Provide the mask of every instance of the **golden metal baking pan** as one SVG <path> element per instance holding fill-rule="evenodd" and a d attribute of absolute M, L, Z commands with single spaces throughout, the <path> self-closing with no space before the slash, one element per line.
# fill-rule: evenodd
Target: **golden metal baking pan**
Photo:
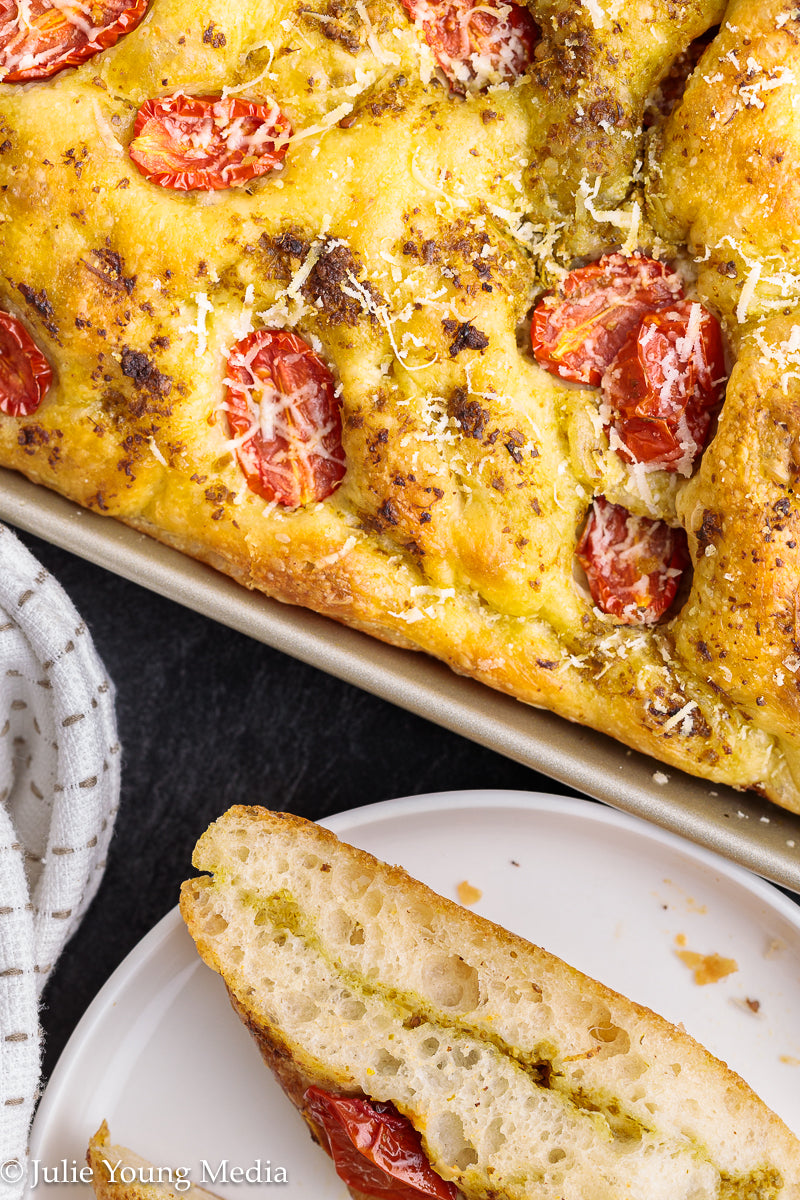
<path fill-rule="evenodd" d="M 684 836 L 796 892 L 800 892 L 800 818 L 754 795 L 699 780 L 622 746 L 610 738 L 494 692 L 478 682 L 459 677 L 442 664 L 419 653 L 391 647 L 312 612 L 279 603 L 244 588 L 219 573 L 115 521 L 87 511 L 5 469 L 0 469 L 0 518 L 164 596 L 426 718 L 607 803 Z"/>

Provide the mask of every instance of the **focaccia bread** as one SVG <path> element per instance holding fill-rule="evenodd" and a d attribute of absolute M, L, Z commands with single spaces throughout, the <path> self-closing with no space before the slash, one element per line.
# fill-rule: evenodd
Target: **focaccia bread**
<path fill-rule="evenodd" d="M 479 5 L 488 29 L 459 57 L 441 31 L 469 28 L 471 0 L 250 0 L 59 3 L 31 0 L 33 14 L 54 13 L 97 52 L 44 78 L 21 32 L 26 6 L 7 0 L 0 14 L 7 80 L 0 87 L 0 304 L 34 344 L 40 403 L 4 406 L 0 373 L 0 461 L 98 512 L 111 514 L 283 601 L 308 606 L 387 641 L 431 652 L 459 671 L 709 779 L 755 789 L 800 812 L 797 450 L 800 374 L 797 79 L 799 21 L 791 0 L 536 0 L 526 9 Z M 652 471 L 626 457 L 599 385 L 565 378 L 531 351 L 530 312 L 563 299 L 573 270 L 615 251 L 623 273 L 645 269 L 638 253 L 679 272 L 691 320 L 708 310 L 721 322 L 730 377 L 722 411 L 720 378 L 702 416 L 705 451 Z M 145 116 L 170 106 L 213 104 L 218 129 L 256 107 L 276 114 L 269 159 L 250 177 L 238 161 L 198 188 L 156 179 Z M 631 604 L 599 601 L 575 556 L 599 503 L 621 506 L 630 543 L 649 525 L 687 545 L 628 573 Z M 301 378 L 270 388 L 276 410 L 242 386 L 255 347 L 267 342 Z M 280 406 L 293 386 L 310 425 L 304 442 Z M 664 612 L 639 612 L 658 588 L 677 593 Z M 266 443 L 283 446 L 283 460 L 255 461 Z M 615 573 L 614 556 L 595 551 L 602 573 Z M 116 29 L 106 45 L 91 20 Z"/>
<path fill-rule="evenodd" d="M 800 1197 L 800 1143 L 740 1079 L 681 1030 L 574 969 L 552 955 L 433 892 L 401 871 L 337 840 L 333 834 L 298 817 L 236 806 L 208 828 L 194 849 L 193 864 L 204 874 L 183 884 L 180 910 L 205 962 L 223 977 L 235 1008 L 259 1044 L 263 1056 L 323 1146 L 332 1146 L 343 1177 L 360 1191 L 359 1161 L 340 1144 L 329 1106 L 344 1101 L 369 1101 L 357 1145 L 369 1156 L 368 1116 L 373 1105 L 393 1105 L 422 1138 L 422 1149 L 442 1186 L 420 1194 L 457 1200 L 454 1184 L 467 1200 L 784 1200 Z M 385 1184 L 362 1192 L 392 1195 Z M 398 1161 L 388 1141 L 384 1161 Z"/>
<path fill-rule="evenodd" d="M 220 1200 L 216 1195 L 196 1185 L 191 1181 L 188 1169 L 153 1164 L 125 1146 L 112 1143 L 107 1122 L 103 1122 L 88 1144 L 86 1161 L 92 1172 L 91 1186 L 98 1200 L 179 1200 L 182 1196 L 192 1200 Z"/>

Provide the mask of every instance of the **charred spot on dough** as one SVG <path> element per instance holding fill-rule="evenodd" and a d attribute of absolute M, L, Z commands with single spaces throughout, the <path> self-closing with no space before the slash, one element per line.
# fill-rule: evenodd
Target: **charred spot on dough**
<path fill-rule="evenodd" d="M 266 233 L 261 234 L 258 241 L 257 249 L 261 257 L 263 274 L 268 278 L 287 284 L 308 254 L 314 235 L 294 226 L 288 228 L 277 236 L 271 236 Z M 225 272 L 222 277 L 224 282 L 230 272 Z"/>
<path fill-rule="evenodd" d="M 110 508 L 106 501 L 106 495 L 102 490 L 98 490 L 93 496 L 87 497 L 85 502 L 88 507 L 103 512 L 109 512 Z"/>
<path fill-rule="evenodd" d="M 369 452 L 372 465 L 378 465 L 382 460 L 383 456 L 381 448 L 387 445 L 389 438 L 389 430 L 386 428 L 380 428 L 371 439 L 367 441 L 367 448 Z M 395 482 L 400 486 L 404 486 L 404 482 L 400 483 L 396 478 Z"/>
<path fill-rule="evenodd" d="M 707 546 L 713 545 L 723 532 L 723 516 L 705 508 L 702 518 L 701 525 L 696 535 L 700 553 L 704 552 Z"/>
<path fill-rule="evenodd" d="M 465 349 L 469 349 L 481 351 L 489 347 L 489 337 L 482 331 L 478 329 L 469 321 L 460 324 L 452 319 L 443 319 L 442 324 L 446 332 L 454 335 L 449 348 L 449 354 L 452 359 L 457 356 Z"/>
<path fill-rule="evenodd" d="M 338 239 L 325 238 L 321 245 L 314 243 L 314 236 L 296 228 L 289 228 L 275 238 L 262 232 L 258 245 L 267 276 L 287 284 L 306 262 L 309 254 L 313 253 L 316 260 L 300 289 L 302 295 L 332 325 L 356 326 L 365 314 L 373 325 L 378 321 L 372 308 L 387 308 L 386 301 L 369 280 L 362 278 L 364 267 L 359 255 Z"/>
<path fill-rule="evenodd" d="M 58 341 L 58 327 L 55 320 L 55 315 L 53 306 L 47 295 L 46 289 L 42 287 L 38 293 L 34 288 L 21 281 L 17 287 L 29 307 L 33 309 L 41 319 L 45 329 Z"/>
<path fill-rule="evenodd" d="M 483 438 L 490 416 L 489 411 L 481 406 L 475 399 L 471 401 L 467 399 L 468 394 L 464 388 L 458 387 L 453 392 L 448 402 L 447 409 L 448 414 L 458 425 L 464 436 L 479 440 Z"/>
<path fill-rule="evenodd" d="M 148 435 L 136 431 L 128 435 L 120 443 L 123 455 L 117 462 L 117 470 L 123 473 L 128 478 L 129 482 L 126 486 L 130 487 L 136 478 L 133 468 L 135 464 L 139 463 L 150 447 L 150 439 Z"/>
<path fill-rule="evenodd" d="M 92 274 L 102 281 L 113 293 L 119 294 L 124 291 L 129 296 L 132 292 L 136 284 L 136 275 L 126 276 L 123 257 L 107 244 L 104 248 L 90 250 L 96 261 L 90 262 L 85 259 L 80 260 L 83 266 Z"/>
<path fill-rule="evenodd" d="M 225 506 L 231 503 L 235 498 L 235 494 L 222 483 L 217 483 L 205 489 L 204 494 L 206 500 L 213 510 L 211 514 L 211 519 L 217 521 L 221 519 L 225 514 Z"/>
<path fill-rule="evenodd" d="M 390 497 L 378 508 L 378 515 L 380 519 L 388 525 L 395 526 L 399 524 L 400 520 L 400 514 L 397 509 L 395 504 Z"/>
<path fill-rule="evenodd" d="M 304 297 L 321 310 L 332 324 L 356 325 L 365 313 L 374 325 L 377 319 L 374 313 L 365 307 L 365 300 L 351 294 L 354 290 L 353 281 L 358 281 L 358 290 L 365 292 L 368 298 L 376 307 L 387 308 L 386 301 L 369 281 L 360 279 L 363 269 L 361 258 L 349 248 L 330 239 L 325 243 L 322 253 L 312 269 L 301 290 Z"/>
<path fill-rule="evenodd" d="M 699 655 L 704 661 L 709 662 L 713 660 L 713 656 L 707 644 L 704 640 L 700 639 L 695 643 Z"/>
<path fill-rule="evenodd" d="M 40 424 L 34 422 L 19 427 L 16 441 L 26 455 L 33 456 L 42 448 L 47 447 L 47 461 L 51 467 L 55 467 L 61 459 L 61 448 L 54 439 L 62 440 L 63 434 L 60 429 L 47 430 Z"/>
<path fill-rule="evenodd" d="M 222 31 L 218 31 L 213 20 L 204 30 L 202 36 L 202 40 L 205 45 L 209 45 L 215 49 L 219 49 L 227 45 L 227 37 Z"/>
<path fill-rule="evenodd" d="M 508 440 L 503 443 L 509 454 L 517 465 L 521 465 L 524 461 L 521 447 L 525 446 L 525 437 L 519 430 L 513 429 L 508 431 L 507 436 Z M 538 457 L 538 453 L 533 457 Z"/>
<path fill-rule="evenodd" d="M 108 387 L 103 390 L 100 396 L 100 402 L 104 410 L 111 418 L 118 428 L 124 428 L 131 416 L 138 420 L 146 416 L 168 417 L 171 413 L 171 406 L 161 401 L 157 394 L 146 391 L 138 391 L 131 396 L 114 387 Z"/>
<path fill-rule="evenodd" d="M 62 163 L 66 166 L 74 168 L 77 177 L 80 178 L 82 173 L 83 167 L 90 156 L 89 149 L 85 143 L 79 148 L 72 147 L 65 151 L 62 156 Z"/>
<path fill-rule="evenodd" d="M 170 393 L 173 381 L 172 377 L 160 372 L 153 361 L 144 352 L 135 350 L 125 345 L 122 351 L 120 366 L 123 374 L 132 379 L 137 390 L 143 390 L 154 396 L 165 396 Z"/>
<path fill-rule="evenodd" d="M 40 424 L 32 423 L 23 426 L 19 429 L 17 440 L 20 446 L 31 448 L 49 444 L 50 439 L 50 433 L 44 429 Z M 29 452 L 33 452 L 32 448 Z"/>
<path fill-rule="evenodd" d="M 298 14 L 305 24 L 324 36 L 328 40 L 339 45 L 350 54 L 354 56 L 360 53 L 362 46 L 358 35 L 359 23 L 355 20 L 356 14 L 354 7 L 349 8 L 339 0 L 332 0 L 325 6 L 301 4 L 298 9 Z"/>

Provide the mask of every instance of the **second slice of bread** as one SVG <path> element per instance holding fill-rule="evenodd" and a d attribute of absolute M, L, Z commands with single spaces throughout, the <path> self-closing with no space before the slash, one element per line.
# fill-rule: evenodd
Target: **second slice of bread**
<path fill-rule="evenodd" d="M 180 908 L 204 960 L 224 977 L 236 1008 L 258 1041 L 265 1058 L 300 1109 L 308 1085 L 394 1103 L 419 1131 L 432 1166 L 443 1178 L 454 1181 L 469 1200 L 618 1200 L 800 1200 L 800 1144 L 741 1079 L 680 1030 L 537 947 L 439 896 L 401 871 L 340 842 L 326 830 L 290 815 L 237 806 L 212 825 L 197 844 L 193 865 L 208 874 L 184 883 Z"/>

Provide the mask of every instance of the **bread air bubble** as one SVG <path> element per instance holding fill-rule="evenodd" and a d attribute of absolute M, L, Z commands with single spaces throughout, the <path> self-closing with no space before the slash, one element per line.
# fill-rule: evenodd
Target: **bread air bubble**
<path fill-rule="evenodd" d="M 362 1017 L 366 1011 L 366 1007 L 363 1002 L 354 998 L 345 998 L 338 1007 L 339 1016 L 343 1019 L 349 1021 L 357 1021 Z"/>
<path fill-rule="evenodd" d="M 460 1170 L 465 1170 L 471 1165 L 477 1163 L 478 1157 L 476 1149 L 465 1139 L 463 1125 L 458 1115 L 450 1111 L 446 1111 L 435 1118 L 431 1123 L 430 1132 L 432 1138 L 440 1142 L 442 1146 L 442 1156 L 444 1160 L 452 1163 Z"/>
<path fill-rule="evenodd" d="M 464 1012 L 475 1010 L 479 1001 L 479 987 L 477 971 L 456 954 L 446 957 L 431 957 L 424 965 L 422 973 L 423 987 L 433 1003 L 444 1008 L 457 1009 Z"/>
<path fill-rule="evenodd" d="M 627 1032 L 612 1024 L 593 1027 L 589 1030 L 590 1036 L 595 1040 L 604 1044 L 602 1054 L 604 1058 L 619 1054 L 627 1054 L 630 1049 L 630 1038 Z"/>
<path fill-rule="evenodd" d="M 399 1059 L 393 1056 L 383 1048 L 381 1048 L 375 1062 L 375 1069 L 378 1074 L 393 1076 L 397 1074 L 402 1064 Z"/>
<path fill-rule="evenodd" d="M 301 992 L 297 992 L 285 997 L 285 1006 L 287 1014 L 299 1025 L 313 1021 L 319 1014 L 319 1008 L 310 998 Z"/>

